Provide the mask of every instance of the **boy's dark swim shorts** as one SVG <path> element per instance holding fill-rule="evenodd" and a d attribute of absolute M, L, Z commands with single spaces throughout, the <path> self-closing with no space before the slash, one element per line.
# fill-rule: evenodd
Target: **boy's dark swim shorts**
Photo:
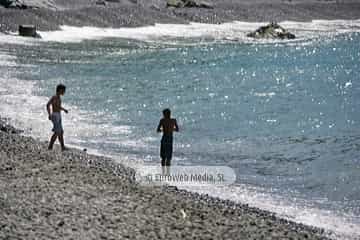
<path fill-rule="evenodd" d="M 172 157 L 173 147 L 173 136 L 171 135 L 163 135 L 162 140 L 161 138 L 160 156 L 162 160 L 166 160 L 166 161 L 168 164 L 165 165 L 170 165 L 170 161 Z M 162 165 L 164 165 L 163 163 Z"/>

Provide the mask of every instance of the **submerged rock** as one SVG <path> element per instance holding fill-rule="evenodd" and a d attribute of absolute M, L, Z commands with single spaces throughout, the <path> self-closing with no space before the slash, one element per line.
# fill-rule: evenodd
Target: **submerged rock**
<path fill-rule="evenodd" d="M 106 6 L 106 1 L 104 0 L 97 0 L 95 4 L 98 5 Z"/>
<path fill-rule="evenodd" d="M 19 35 L 24 37 L 28 37 L 41 38 L 41 37 L 36 31 L 36 27 L 33 25 L 19 25 Z"/>
<path fill-rule="evenodd" d="M 260 39 L 262 38 L 267 39 L 295 39 L 295 35 L 291 33 L 276 23 L 271 23 L 269 24 L 261 27 L 254 31 L 246 35 L 249 37 Z"/>
<path fill-rule="evenodd" d="M 213 7 L 212 5 L 208 3 L 203 1 L 191 0 L 167 0 L 167 7 L 184 8 L 184 7 L 189 8 L 208 8 L 212 9 Z"/>

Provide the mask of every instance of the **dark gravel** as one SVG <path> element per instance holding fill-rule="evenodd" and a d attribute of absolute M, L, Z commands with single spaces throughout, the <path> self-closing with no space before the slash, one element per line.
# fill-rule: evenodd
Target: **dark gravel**
<path fill-rule="evenodd" d="M 220 23 L 237 20 L 246 21 L 259 21 L 263 22 L 288 20 L 307 21 L 315 19 L 360 19 L 360 0 L 329 1 L 309 0 L 290 0 L 288 1 L 276 0 L 267 1 L 263 0 L 207 0 L 214 5 L 214 9 L 185 8 L 181 9 L 166 8 L 166 0 L 121 0 L 116 3 L 109 3 L 105 6 L 100 6 L 95 4 L 96 0 L 79 0 L 73 1 L 55 0 L 57 10 L 52 9 L 31 9 L 21 10 L 0 8 L 0 31 L 4 32 L 17 30 L 19 24 L 34 24 L 41 30 L 54 30 L 58 29 L 60 25 L 114 27 L 121 27 L 125 26 L 130 27 L 149 25 L 156 23 L 185 23 L 191 21 L 210 23 Z"/>

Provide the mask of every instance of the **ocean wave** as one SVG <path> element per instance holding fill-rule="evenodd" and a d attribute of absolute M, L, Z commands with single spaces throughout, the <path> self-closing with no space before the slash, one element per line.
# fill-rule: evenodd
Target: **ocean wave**
<path fill-rule="evenodd" d="M 237 21 L 227 23 L 219 24 L 189 23 L 191 24 L 156 24 L 152 26 L 133 28 L 121 28 L 117 29 L 89 27 L 82 27 L 62 26 L 60 31 L 46 32 L 40 32 L 44 41 L 67 42 L 80 42 L 84 40 L 93 40 L 107 38 L 118 38 L 131 39 L 151 42 L 156 41 L 171 43 L 169 40 L 184 39 L 193 39 L 198 43 L 200 38 L 204 41 L 237 41 L 247 43 L 251 43 L 255 41 L 246 37 L 247 33 L 267 23 L 259 22 L 254 23 Z M 284 27 L 295 33 L 299 39 L 309 39 L 323 35 L 336 34 L 350 32 L 356 32 L 360 31 L 360 20 L 334 20 L 330 21 L 320 20 L 315 20 L 311 22 L 297 22 L 287 21 L 279 23 Z M 274 40 L 257 40 L 256 42 L 268 43 Z"/>
<path fill-rule="evenodd" d="M 235 186 L 229 189 L 190 189 L 188 190 L 201 192 L 229 199 L 274 212 L 280 216 L 295 221 L 324 228 L 336 232 L 335 236 L 340 239 L 354 239 L 360 231 L 359 220 L 357 216 L 346 216 L 329 211 L 319 209 L 302 200 L 286 199 L 271 193 L 244 184 Z M 130 126 L 116 126 L 104 123 L 94 123 L 98 113 L 92 113 L 88 111 L 84 111 L 75 106 L 70 106 L 71 111 L 69 115 L 64 115 L 65 120 L 66 140 L 79 146 L 93 146 L 93 153 L 104 154 L 101 150 L 95 150 L 108 139 L 108 144 L 113 145 L 118 149 L 114 158 L 123 163 L 127 161 L 131 167 L 136 163 L 141 164 L 148 159 L 153 162 L 151 157 L 156 158 L 149 151 L 139 154 L 126 151 L 134 147 L 139 148 L 139 144 L 143 148 L 149 147 L 146 143 L 158 140 L 152 137 L 131 139 L 125 136 L 133 133 Z M 48 97 L 38 96 L 33 93 L 38 91 L 36 81 L 22 80 L 10 76 L 6 73 L 0 77 L 0 110 L 4 116 L 12 119 L 16 126 L 27 129 L 28 134 L 44 140 L 50 136 L 51 122 L 47 120 L 47 114 L 45 108 Z M 156 36 L 163 41 L 169 41 L 165 35 L 159 36 L 160 32 L 157 25 L 149 29 L 149 27 L 130 29 L 126 29 L 128 35 L 122 35 L 121 31 L 114 34 L 110 28 L 108 35 L 101 35 L 104 29 L 100 29 L 88 38 L 84 32 L 82 36 L 73 36 L 77 42 L 86 39 L 112 37 L 124 38 L 129 36 L 142 38 L 146 41 L 156 41 Z M 196 33 L 197 30 L 202 28 L 203 24 L 193 24 L 192 29 L 186 29 L 188 25 L 181 25 L 183 32 L 176 33 L 176 28 L 168 29 L 168 34 L 173 34 L 170 38 L 176 38 L 176 34 L 182 38 L 186 38 L 190 34 L 189 38 L 202 37 L 212 35 L 222 37 L 224 32 L 229 31 L 221 25 L 214 25 L 219 27 L 217 31 L 213 29 L 203 29 Z M 353 27 L 345 24 L 344 30 L 337 29 L 345 23 L 338 22 L 330 23 L 332 30 L 326 30 L 326 26 L 332 21 L 315 22 L 319 27 L 306 28 L 306 31 L 313 31 L 315 36 L 321 32 L 328 35 L 331 31 L 334 35 L 345 31 L 358 31 L 358 27 Z M 248 144 L 240 139 L 236 144 L 233 140 L 234 148 L 241 148 L 243 153 L 262 150 L 257 143 Z M 45 34 L 43 40 L 28 40 L 32 41 L 52 41 L 51 37 L 60 42 L 75 41 L 65 30 L 58 33 L 64 33 L 63 38 L 49 35 L 47 40 Z M 16 57 L 0 53 L 4 62 L 0 63 L 5 68 L 16 64 Z M 235 34 L 241 32 L 244 36 L 247 31 L 253 30 L 256 25 L 244 22 L 243 27 L 237 26 L 240 30 L 231 30 Z M 253 94 L 258 97 L 271 97 L 275 93 L 259 91 Z M 310 145 L 325 141 L 307 141 L 295 138 L 295 142 L 302 141 Z M 106 138 L 112 134 L 124 136 L 117 140 Z M 302 32 L 303 22 L 298 26 L 293 25 L 293 29 Z M 275 157 L 270 160 L 277 161 L 289 160 L 280 156 Z M 132 31 L 136 32 L 145 28 L 148 32 L 131 35 Z M 215 154 L 206 152 L 209 145 L 204 145 L 203 149 L 206 154 Z M 291 29 L 291 23 L 283 22 L 284 26 Z M 229 157 L 220 153 L 215 158 Z M 194 151 L 187 155 L 194 158 Z M 90 31 L 94 28 L 85 28 L 86 31 Z M 271 123 L 275 119 L 266 119 Z M 77 29 L 84 30 L 83 28 L 74 28 L 73 32 Z M 165 29 L 172 25 L 165 25 Z"/>
<path fill-rule="evenodd" d="M 37 83 L 40 80 L 23 80 L 12 76 L 10 71 L 4 71 L 3 76 L 0 77 L 0 111 L 3 117 L 10 118 L 14 126 L 23 130 L 28 134 L 42 140 L 46 140 L 51 134 L 52 125 L 48 118 L 45 106 L 49 98 L 42 96 L 35 95 L 39 87 Z M 75 142 L 80 138 L 101 138 L 110 134 L 125 135 L 130 134 L 132 130 L 130 126 L 117 126 L 107 123 L 96 124 L 91 122 L 98 114 L 82 110 L 75 106 L 67 104 L 67 107 L 71 110 L 70 114 L 64 114 L 64 127 L 66 131 L 66 136 L 72 136 L 66 139 L 70 142 Z M 21 65 L 16 64 L 16 56 L 9 55 L 2 52 L 0 54 L 1 59 L 0 63 L 0 67 L 10 67 L 14 66 L 21 67 L 27 67 L 32 66 L 27 64 Z"/>
<path fill-rule="evenodd" d="M 176 44 L 180 43 L 188 45 L 211 42 L 211 41 L 222 42 L 226 42 L 233 41 L 247 43 L 262 43 L 285 42 L 277 40 L 256 40 L 246 37 L 246 34 L 267 23 L 261 22 L 247 22 L 236 21 L 232 22 L 219 24 L 209 24 L 192 22 L 188 24 L 156 24 L 152 26 L 148 26 L 132 28 L 101 28 L 85 26 L 85 27 L 66 26 L 66 25 L 60 27 L 61 30 L 55 31 L 38 31 L 43 39 L 36 39 L 20 37 L 14 33 L 10 35 L 0 34 L 0 43 L 25 44 L 31 45 L 43 42 L 62 42 L 60 43 L 80 42 L 86 40 L 98 40 L 106 38 L 118 38 L 148 42 L 158 42 L 168 44 Z M 360 20 L 314 20 L 310 22 L 305 22 L 285 21 L 279 23 L 284 27 L 297 35 L 298 40 L 288 40 L 287 42 L 294 42 L 312 39 L 323 36 L 331 36 L 343 33 L 354 32 L 360 32 Z"/>
<path fill-rule="evenodd" d="M 13 33 L 7 34 L 0 33 L 0 42 L 1 44 L 5 44 L 22 45 L 36 45 L 40 44 L 39 40 L 34 38 L 28 38 L 19 36 L 17 33 Z"/>

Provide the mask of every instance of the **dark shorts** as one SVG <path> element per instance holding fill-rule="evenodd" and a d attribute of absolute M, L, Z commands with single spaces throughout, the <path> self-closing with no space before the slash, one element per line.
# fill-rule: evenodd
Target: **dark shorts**
<path fill-rule="evenodd" d="M 63 132 L 62 120 L 61 115 L 59 112 L 54 112 L 53 114 L 52 112 L 51 118 L 52 124 L 53 122 L 53 127 L 52 131 L 57 134 L 62 134 Z"/>
<path fill-rule="evenodd" d="M 162 139 L 161 140 L 160 155 L 161 159 L 166 161 L 168 164 L 165 165 L 169 165 L 172 157 L 173 147 L 173 136 L 169 135 L 163 135 Z M 162 165 L 164 165 L 163 163 Z"/>

